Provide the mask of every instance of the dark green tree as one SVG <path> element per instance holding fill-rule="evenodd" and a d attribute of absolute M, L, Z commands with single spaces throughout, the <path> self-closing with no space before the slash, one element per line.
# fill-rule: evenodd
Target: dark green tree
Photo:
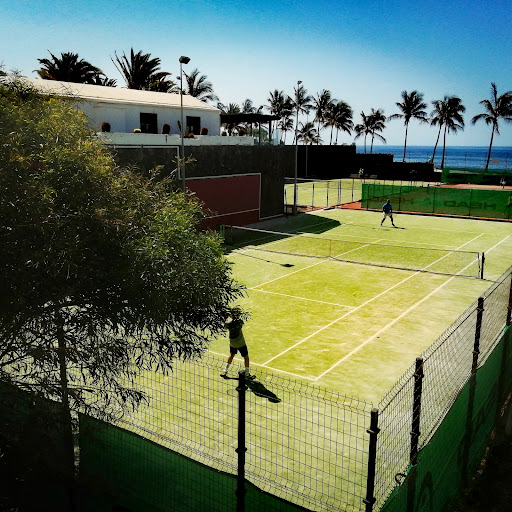
<path fill-rule="evenodd" d="M 242 294 L 241 287 L 233 280 L 216 233 L 199 231 L 198 224 L 203 216 L 200 204 L 172 189 L 170 182 L 147 179 L 132 172 L 117 168 L 107 150 L 91 137 L 85 116 L 66 100 L 41 96 L 21 81 L 14 80 L 0 84 L 0 163 L 0 219 L 0 381 L 60 403 L 62 423 L 68 439 L 69 465 L 73 464 L 73 452 L 71 411 L 82 411 L 107 419 L 118 417 L 128 407 L 136 407 L 144 397 L 133 384 L 140 371 L 158 369 L 168 372 L 176 358 L 187 359 L 199 357 L 206 348 L 210 337 L 221 332 L 230 303 Z"/>
<path fill-rule="evenodd" d="M 51 59 L 37 59 L 42 66 L 39 70 L 35 70 L 42 79 L 79 83 L 95 84 L 99 77 L 104 76 L 102 71 L 87 61 L 79 58 L 78 54 L 67 52 L 61 53 L 60 57 L 55 56 L 50 50 Z"/>
<path fill-rule="evenodd" d="M 372 108 L 370 113 L 368 117 L 371 133 L 371 146 L 370 153 L 373 153 L 373 147 L 375 136 L 382 142 L 386 143 L 386 139 L 380 134 L 385 128 L 386 117 L 382 109 L 378 109 L 376 110 Z"/>
<path fill-rule="evenodd" d="M 184 85 L 184 93 L 197 98 L 203 101 L 211 101 L 213 102 L 218 101 L 218 97 L 214 93 L 212 82 L 208 81 L 206 75 L 201 75 L 197 68 L 190 73 L 182 72 L 185 76 L 186 82 Z"/>
<path fill-rule="evenodd" d="M 444 167 L 446 147 L 446 137 L 448 132 L 456 133 L 459 129 L 464 130 L 464 120 L 462 114 L 465 110 L 465 106 L 461 104 L 461 99 L 455 96 L 444 96 L 444 100 L 436 100 L 432 102 L 434 108 L 430 115 L 431 119 L 430 122 L 431 126 L 439 125 L 439 129 L 432 157 L 432 162 L 434 162 L 435 155 L 440 136 L 441 131 L 444 127 L 443 146 L 443 152 L 441 164 L 441 168 Z"/>
<path fill-rule="evenodd" d="M 159 58 L 152 58 L 150 53 L 145 54 L 141 51 L 135 53 L 131 47 L 129 58 L 126 54 L 119 56 L 115 52 L 115 57 L 111 60 L 125 80 L 126 87 L 132 89 L 174 93 L 179 92 L 176 83 L 169 79 L 171 73 L 160 70 L 161 62 Z"/>
<path fill-rule="evenodd" d="M 494 135 L 499 133 L 499 122 L 501 118 L 506 122 L 512 122 L 512 91 L 508 91 L 499 96 L 495 83 L 491 83 L 491 100 L 485 99 L 479 102 L 484 106 L 486 111 L 473 117 L 471 121 L 474 125 L 477 121 L 482 120 L 488 125 L 492 126 L 491 138 L 489 148 L 485 169 L 488 169 L 491 153 Z"/>
<path fill-rule="evenodd" d="M 335 143 L 338 144 L 338 135 L 340 130 L 350 135 L 354 127 L 353 120 L 352 121 L 353 113 L 352 109 L 345 101 L 339 101 L 333 104 L 332 104 L 327 113 L 327 125 L 331 127 L 331 134 L 330 143 L 332 143 L 333 129 L 336 128 L 336 136 Z"/>
<path fill-rule="evenodd" d="M 298 82 L 296 87 L 294 87 L 294 95 L 292 99 L 293 108 L 293 112 L 296 116 L 296 131 L 299 131 L 298 116 L 304 114 L 308 115 L 312 107 L 312 97 L 307 94 L 307 89 L 303 86 L 301 82 Z M 295 144 L 295 137 L 294 142 Z"/>
<path fill-rule="evenodd" d="M 367 136 L 372 134 L 371 120 L 370 116 L 367 115 L 363 112 L 361 112 L 361 123 L 355 125 L 354 130 L 356 134 L 354 139 L 357 139 L 364 136 L 364 153 L 366 153 L 367 143 Z"/>
<path fill-rule="evenodd" d="M 413 118 L 421 122 L 428 122 L 427 118 L 427 114 L 424 109 L 428 106 L 423 100 L 423 94 L 415 90 L 410 93 L 406 91 L 401 92 L 403 102 L 395 102 L 401 112 L 392 115 L 388 118 L 389 120 L 396 119 L 403 119 L 405 127 L 404 152 L 403 157 L 403 161 L 405 161 L 409 123 Z"/>
<path fill-rule="evenodd" d="M 317 122 L 317 133 L 320 133 L 321 126 L 326 125 L 328 119 L 329 111 L 334 103 L 338 101 L 332 97 L 331 91 L 324 89 L 318 93 L 316 97 L 312 99 L 312 106 L 315 110 L 315 119 Z M 332 129 L 331 131 L 331 140 L 332 138 Z"/>

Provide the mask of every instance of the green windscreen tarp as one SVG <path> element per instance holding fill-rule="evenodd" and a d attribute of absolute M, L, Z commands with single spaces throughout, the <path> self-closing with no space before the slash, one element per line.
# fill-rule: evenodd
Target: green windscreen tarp
<path fill-rule="evenodd" d="M 440 214 L 472 217 L 512 219 L 512 193 L 507 190 L 487 190 L 405 186 L 396 185 L 364 184 L 362 190 L 362 207 L 370 209 L 381 209 L 386 200 L 390 199 L 394 211 L 415 212 L 431 214 Z"/>

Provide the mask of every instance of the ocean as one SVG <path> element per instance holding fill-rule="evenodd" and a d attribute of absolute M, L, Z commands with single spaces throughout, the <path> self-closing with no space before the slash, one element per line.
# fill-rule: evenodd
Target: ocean
<path fill-rule="evenodd" d="M 463 170 L 468 169 L 484 169 L 488 152 L 488 146 L 446 146 L 445 167 L 455 168 Z M 496 170 L 512 172 L 512 147 L 493 146 L 489 166 L 489 170 Z M 433 146 L 407 146 L 405 160 L 408 162 L 424 162 L 430 160 L 434 150 Z M 394 154 L 394 161 L 402 161 L 403 157 L 403 146 L 380 145 L 378 146 L 374 145 L 373 150 L 374 153 L 381 153 Z M 442 146 L 438 146 L 435 157 L 436 168 L 440 166 L 442 157 Z M 357 144 L 357 153 L 364 153 L 364 146 Z M 367 145 L 367 153 L 369 153 L 369 145 Z"/>

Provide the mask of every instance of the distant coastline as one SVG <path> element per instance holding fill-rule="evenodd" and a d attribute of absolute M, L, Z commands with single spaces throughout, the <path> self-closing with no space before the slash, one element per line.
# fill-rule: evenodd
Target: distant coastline
<path fill-rule="evenodd" d="M 445 167 L 464 169 L 484 169 L 487 157 L 489 146 L 446 146 Z M 512 172 L 512 146 L 493 146 L 489 166 L 489 171 L 496 170 Z M 434 150 L 434 146 L 407 146 L 405 160 L 408 162 L 424 162 L 430 160 Z M 394 161 L 402 161 L 403 157 L 403 146 L 385 145 L 374 145 L 373 150 L 374 153 L 379 153 L 394 154 Z M 443 148 L 438 146 L 436 150 L 435 159 L 435 165 L 440 167 Z M 364 145 L 357 145 L 357 153 L 364 153 Z M 368 144 L 367 146 L 367 153 L 371 152 Z"/>

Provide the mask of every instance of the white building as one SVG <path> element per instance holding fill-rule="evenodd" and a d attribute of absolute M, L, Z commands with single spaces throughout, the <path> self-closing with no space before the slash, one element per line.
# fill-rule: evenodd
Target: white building
<path fill-rule="evenodd" d="M 32 78 L 24 78 L 40 92 L 72 97 L 77 100 L 77 105 L 88 117 L 91 128 L 96 132 L 100 132 L 103 123 L 110 123 L 110 132 L 117 133 L 133 133 L 135 129 L 140 129 L 142 133 L 155 134 L 161 134 L 165 124 L 169 125 L 171 135 L 180 135 L 181 106 L 179 94 L 166 93 L 119 88 Z M 188 95 L 183 95 L 183 116 L 185 126 L 196 135 L 200 135 L 202 129 L 207 128 L 209 136 L 220 136 L 220 110 L 198 99 Z"/>

